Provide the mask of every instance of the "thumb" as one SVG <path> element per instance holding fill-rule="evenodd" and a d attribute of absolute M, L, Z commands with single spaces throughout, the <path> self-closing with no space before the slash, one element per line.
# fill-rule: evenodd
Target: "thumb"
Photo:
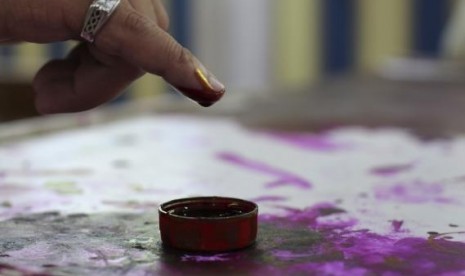
<path fill-rule="evenodd" d="M 94 44 L 103 51 L 109 54 L 117 55 L 122 57 L 127 61 L 143 69 L 144 71 L 158 75 L 162 77 L 175 88 L 183 94 L 203 106 L 210 106 L 220 99 L 223 95 L 225 91 L 225 86 L 211 73 L 201 64 L 199 60 L 192 55 L 190 51 L 183 47 L 172 37 L 152 20 L 135 10 L 124 0 L 107 24 L 97 36 Z"/>

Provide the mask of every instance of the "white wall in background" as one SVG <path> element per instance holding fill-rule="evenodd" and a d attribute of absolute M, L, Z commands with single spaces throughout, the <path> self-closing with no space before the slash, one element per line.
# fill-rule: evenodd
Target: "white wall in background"
<path fill-rule="evenodd" d="M 272 8 L 270 0 L 224 0 L 220 1 L 202 0 L 197 0 L 194 6 L 193 39 L 193 50 L 200 59 L 231 89 L 236 91 L 245 90 L 263 90 L 269 85 L 271 69 L 270 46 L 270 24 Z"/>

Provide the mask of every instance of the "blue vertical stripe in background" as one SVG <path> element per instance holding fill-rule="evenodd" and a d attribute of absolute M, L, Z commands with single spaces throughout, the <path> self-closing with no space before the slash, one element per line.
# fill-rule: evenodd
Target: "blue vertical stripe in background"
<path fill-rule="evenodd" d="M 67 53 L 66 54 L 67 48 L 64 42 L 59 42 L 57 43 L 53 43 L 48 46 L 48 56 L 53 59 L 60 59 L 65 57 Z"/>
<path fill-rule="evenodd" d="M 354 45 L 355 35 L 355 0 L 322 0 L 323 6 L 323 22 L 322 26 L 323 44 L 323 71 L 330 74 L 341 73 L 351 69 L 354 63 L 355 53 Z"/>
<path fill-rule="evenodd" d="M 12 73 L 14 69 L 14 65 L 13 62 L 15 53 L 15 49 L 14 46 L 0 46 L 0 73 L 6 74 L 7 73 Z"/>
<path fill-rule="evenodd" d="M 424 55 L 431 56 L 438 56 L 440 49 L 440 44 L 442 33 L 446 24 L 449 6 L 448 1 L 442 0 L 414 0 L 413 18 L 414 22 L 414 35 L 413 42 L 414 52 Z"/>
<path fill-rule="evenodd" d="M 185 47 L 189 47 L 193 45 L 191 45 L 191 39 L 190 35 L 191 31 L 190 25 L 192 21 L 191 17 L 192 15 L 192 11 L 191 9 L 193 4 L 191 0 L 173 0 L 171 3 L 171 13 L 172 25 L 171 32 L 178 42 Z"/>

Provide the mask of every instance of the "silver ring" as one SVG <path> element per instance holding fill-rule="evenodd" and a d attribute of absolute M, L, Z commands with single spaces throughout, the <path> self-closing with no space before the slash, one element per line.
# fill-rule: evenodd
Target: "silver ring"
<path fill-rule="evenodd" d="M 84 24 L 81 33 L 81 37 L 90 43 L 94 42 L 97 33 L 101 29 L 111 16 L 112 14 L 120 3 L 120 0 L 94 0 L 88 9 Z"/>

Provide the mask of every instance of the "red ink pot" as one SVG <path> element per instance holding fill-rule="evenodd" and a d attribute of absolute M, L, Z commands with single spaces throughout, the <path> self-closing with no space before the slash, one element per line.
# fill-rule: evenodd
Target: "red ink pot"
<path fill-rule="evenodd" d="M 258 207 L 255 203 L 239 199 L 220 197 L 197 197 L 174 200 L 165 203 L 159 206 L 159 224 L 163 245 L 181 250 L 203 252 L 219 252 L 230 251 L 245 248 L 251 245 L 255 242 L 257 234 L 257 225 Z"/>

